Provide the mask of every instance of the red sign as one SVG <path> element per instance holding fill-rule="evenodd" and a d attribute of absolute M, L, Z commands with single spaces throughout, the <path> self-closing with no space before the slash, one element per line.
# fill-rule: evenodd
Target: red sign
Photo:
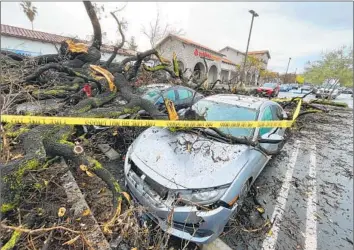
<path fill-rule="evenodd" d="M 211 60 L 216 60 L 216 61 L 220 60 L 220 58 L 211 54 L 207 52 L 202 51 L 198 51 L 198 49 L 195 49 L 194 54 L 196 56 L 197 56 L 210 59 Z"/>

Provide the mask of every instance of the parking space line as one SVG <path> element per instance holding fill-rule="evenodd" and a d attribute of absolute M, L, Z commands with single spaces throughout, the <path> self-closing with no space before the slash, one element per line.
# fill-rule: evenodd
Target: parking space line
<path fill-rule="evenodd" d="M 290 183 L 292 179 L 293 173 L 295 166 L 301 142 L 298 140 L 296 140 L 294 146 L 295 148 L 289 160 L 288 166 L 282 186 L 278 196 L 274 210 L 271 219 L 272 222 L 276 217 L 276 221 L 273 225 L 272 229 L 272 236 L 267 237 L 263 242 L 262 249 L 267 250 L 274 250 L 276 245 L 277 240 L 280 229 L 279 226 L 287 203 L 287 199 L 289 191 L 291 185 Z"/>
<path fill-rule="evenodd" d="M 307 202 L 306 223 L 306 227 L 305 250 L 309 249 L 317 249 L 317 223 L 315 219 L 315 214 L 317 209 L 316 207 L 317 195 L 316 190 L 317 192 L 316 183 L 316 145 L 312 145 L 311 147 L 310 156 L 310 160 L 309 175 L 311 179 L 310 180 L 310 187 L 309 194 Z"/>

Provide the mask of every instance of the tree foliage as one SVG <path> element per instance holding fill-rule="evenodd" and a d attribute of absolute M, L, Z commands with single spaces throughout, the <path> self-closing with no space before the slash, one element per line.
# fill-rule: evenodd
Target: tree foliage
<path fill-rule="evenodd" d="M 278 81 L 279 77 L 279 73 L 277 72 L 270 71 L 266 69 L 260 71 L 260 75 L 264 82 L 273 82 Z"/>
<path fill-rule="evenodd" d="M 321 59 L 313 62 L 308 62 L 305 68 L 304 77 L 307 82 L 315 83 L 319 84 L 322 83 L 327 79 L 338 79 L 341 84 L 345 86 L 353 86 L 353 47 L 343 46 L 329 52 L 323 53 Z"/>
<path fill-rule="evenodd" d="M 296 75 L 296 83 L 300 84 L 304 84 L 305 80 L 303 76 L 301 75 Z"/>
<path fill-rule="evenodd" d="M 37 8 L 34 6 L 33 6 L 31 1 L 23 1 L 20 3 L 20 7 L 21 5 L 23 11 L 27 17 L 30 21 L 32 26 L 32 31 L 33 29 L 33 23 L 35 18 L 37 14 Z"/>
<path fill-rule="evenodd" d="M 138 45 L 136 43 L 135 38 L 133 35 L 130 39 L 129 43 L 128 41 L 129 47 L 129 49 L 134 50 L 132 51 L 137 51 Z"/>
<path fill-rule="evenodd" d="M 160 11 L 157 11 L 156 19 L 155 20 L 150 22 L 148 27 L 144 26 L 143 25 L 142 31 L 144 35 L 148 38 L 151 46 L 151 48 L 155 48 L 156 44 L 162 39 L 169 34 L 178 35 L 183 35 L 184 33 L 183 29 L 177 29 L 173 27 L 168 23 L 164 24 L 163 23 L 160 16 Z"/>

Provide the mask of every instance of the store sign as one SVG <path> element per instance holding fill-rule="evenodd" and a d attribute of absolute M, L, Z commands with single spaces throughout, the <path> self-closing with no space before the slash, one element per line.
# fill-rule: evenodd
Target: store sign
<path fill-rule="evenodd" d="M 194 54 L 196 56 L 202 57 L 203 58 L 207 58 L 211 60 L 218 61 L 222 60 L 221 59 L 221 58 L 216 56 L 204 51 L 200 51 L 197 49 L 195 49 Z"/>

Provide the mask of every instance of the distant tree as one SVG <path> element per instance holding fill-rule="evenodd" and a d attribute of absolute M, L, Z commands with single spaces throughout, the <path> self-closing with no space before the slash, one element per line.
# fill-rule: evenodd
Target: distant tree
<path fill-rule="evenodd" d="M 292 73 L 286 73 L 288 74 L 284 74 L 280 75 L 281 80 L 282 78 L 283 83 L 295 83 L 296 81 L 296 74 Z"/>
<path fill-rule="evenodd" d="M 263 81 L 266 82 L 277 82 L 279 78 L 279 73 L 277 72 L 270 71 L 266 69 L 265 70 L 261 70 L 260 75 Z"/>
<path fill-rule="evenodd" d="M 168 23 L 162 25 L 162 21 L 160 17 L 160 13 L 161 12 L 157 11 L 156 19 L 155 20 L 150 22 L 148 27 L 143 26 L 142 31 L 144 35 L 148 38 L 151 46 L 151 48 L 155 48 L 155 45 L 162 39 L 169 34 L 178 35 L 183 35 L 184 33 L 183 29 L 177 29 L 173 27 Z"/>
<path fill-rule="evenodd" d="M 304 73 L 304 77 L 306 82 L 316 83 L 320 84 L 324 82 L 329 79 L 338 79 L 341 84 L 345 86 L 353 86 L 353 47 L 342 46 L 339 48 L 333 50 L 329 52 L 323 53 L 321 59 L 313 62 L 308 62 L 305 68 Z"/>
<path fill-rule="evenodd" d="M 37 14 L 37 8 L 34 6 L 33 6 L 31 1 L 23 1 L 20 3 L 20 7 L 21 5 L 23 11 L 27 17 L 30 21 L 32 26 L 32 31 L 33 29 L 33 23 L 35 18 Z"/>
<path fill-rule="evenodd" d="M 138 46 L 135 41 L 135 37 L 133 35 L 130 39 L 129 43 L 128 41 L 129 46 L 129 50 L 130 49 L 134 51 L 137 51 Z"/>
<path fill-rule="evenodd" d="M 303 76 L 301 75 L 296 75 L 296 83 L 300 84 L 304 84 L 305 80 Z"/>

